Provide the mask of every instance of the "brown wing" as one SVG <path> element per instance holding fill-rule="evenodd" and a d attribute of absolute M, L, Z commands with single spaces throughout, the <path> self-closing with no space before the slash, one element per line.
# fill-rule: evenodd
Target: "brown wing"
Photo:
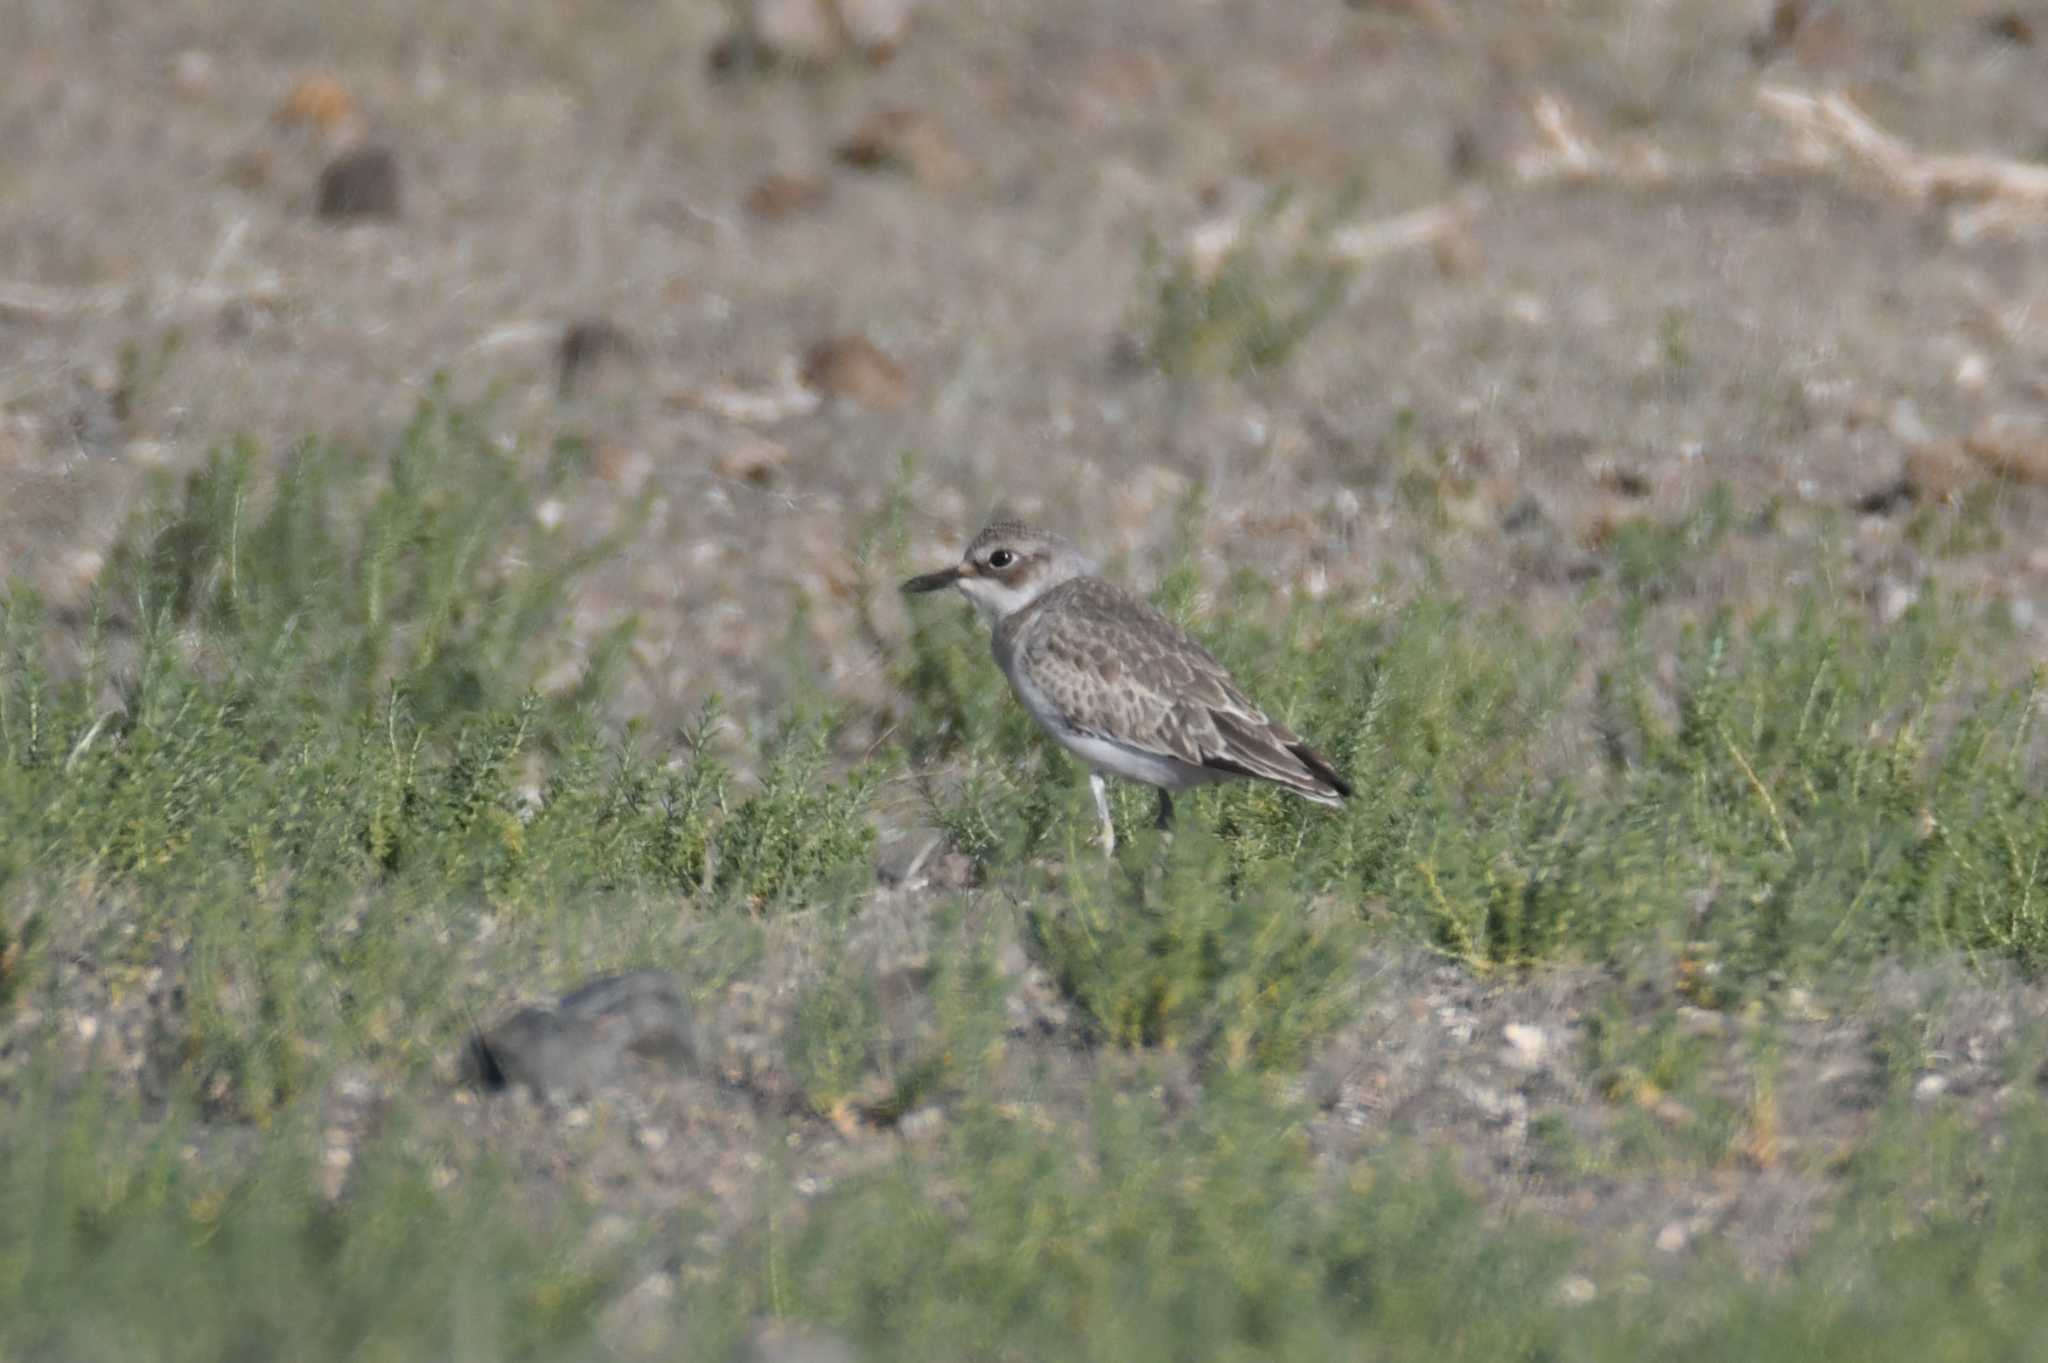
<path fill-rule="evenodd" d="M 1164 615 L 1099 578 L 1078 578 L 1046 594 L 1018 623 L 1017 641 L 1037 682 L 1073 729 L 1203 768 L 1273 782 L 1320 803 L 1334 804 L 1352 788 L 1292 731 L 1270 718 L 1244 694 L 1217 659 Z"/>

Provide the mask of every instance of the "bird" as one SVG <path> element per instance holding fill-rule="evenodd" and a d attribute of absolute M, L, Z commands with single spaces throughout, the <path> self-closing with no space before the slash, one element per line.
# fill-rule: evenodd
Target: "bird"
<path fill-rule="evenodd" d="M 1099 575 L 1095 564 L 1067 537 L 1017 522 L 1000 519 L 978 532 L 955 565 L 904 580 L 900 591 L 914 595 L 957 587 L 991 625 L 993 656 L 1019 701 L 1047 734 L 1087 765 L 1105 853 L 1113 855 L 1117 841 L 1104 778 L 1114 776 L 1151 785 L 1159 791 L 1155 827 L 1171 827 L 1174 793 L 1229 778 L 1267 781 L 1319 805 L 1336 807 L 1354 791 L 1328 760 L 1254 703 L 1211 652 L 1157 609 Z"/>

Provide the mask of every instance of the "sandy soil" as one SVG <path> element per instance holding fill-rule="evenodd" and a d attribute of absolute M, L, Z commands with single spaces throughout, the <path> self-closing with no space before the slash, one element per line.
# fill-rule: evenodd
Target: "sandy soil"
<path fill-rule="evenodd" d="M 2040 657 L 2048 616 L 2048 455 L 2002 480 L 1958 441 L 1999 421 L 2025 435 L 2048 422 L 2048 216 L 1973 237 L 1968 201 L 1912 200 L 1839 153 L 1826 162 L 1758 104 L 1760 89 L 1837 92 L 1914 147 L 2024 159 L 2048 156 L 2048 39 L 1982 0 L 1879 0 L 1771 38 L 1771 5 L 1630 0 L 1321 4 L 959 0 L 918 10 L 891 63 L 714 74 L 726 7 L 654 0 L 246 5 L 13 0 L 0 76 L 0 570 L 75 608 L 109 540 L 150 486 L 239 434 L 279 451 L 303 436 L 378 444 L 441 376 L 538 464 L 564 436 L 588 442 L 588 472 L 566 493 L 562 534 L 596 534 L 644 504 L 649 532 L 581 598 L 562 664 L 628 610 L 644 619 L 628 706 L 669 723 L 716 689 L 743 723 L 772 716 L 798 665 L 847 700 L 895 705 L 857 607 L 900 630 L 889 567 L 860 560 L 860 539 L 899 492 L 910 507 L 914 557 L 942 561 L 998 506 L 1058 524 L 1142 584 L 1179 548 L 1188 506 L 1209 581 L 1244 567 L 1369 610 L 1428 585 L 1584 630 L 1584 583 L 1615 571 L 1612 528 L 1630 518 L 1676 521 L 1724 485 L 1744 529 L 1702 552 L 1676 591 L 1697 610 L 1763 605 L 1815 580 L 1884 618 L 1934 587 L 2017 622 L 2017 663 Z M 1651 1167 L 1599 1155 L 1636 1116 L 1678 1132 L 1701 1117 L 1617 1095 L 1587 1056 L 1584 1010 L 1612 981 L 1493 984 L 1402 957 L 1368 964 L 1368 1007 L 1303 1082 L 1330 1158 L 1411 1130 L 1463 1147 L 1469 1175 L 1496 1195 L 1675 1251 L 1712 1233 L 1767 1268 L 1799 1242 L 1831 1147 L 1869 1121 L 1873 1017 L 1787 1022 L 1781 1149 Z M 826 1180 L 915 1138 L 916 1127 L 839 1132 L 740 1057 L 725 1067 L 749 1081 L 679 1080 L 589 1133 L 542 1109 L 455 1103 L 449 1124 L 633 1207 L 649 1185 L 738 1214 L 763 1148 Z M 1254 375 L 1165 376 L 1152 361 L 1159 287 L 1146 244 L 1180 260 L 1289 183 L 1299 205 L 1336 206 L 1351 225 L 1452 205 L 1458 230 L 1363 262 L 1335 311 L 1281 367 Z M 1984 981 L 1937 992 L 1942 1084 L 1994 1105 L 2003 1036 L 2045 1010 L 2039 990 Z M 338 223 L 316 213 L 322 166 L 355 145 L 388 147 L 401 173 L 397 216 Z M 1065 1047 L 1058 1003 L 1018 958 L 1017 1048 L 1052 1047 L 1078 1095 L 1108 1058 Z M 800 375 L 813 346 L 862 335 L 902 370 L 819 401 Z M 863 169 L 834 154 L 874 113 L 895 108 L 929 119 L 907 167 Z M 715 1033 L 770 1056 L 791 971 L 730 995 Z M 338 80 L 356 112 L 327 129 L 278 117 L 296 85 L 315 74 Z M 1736 1113 L 1751 1081 L 1738 1021 L 1696 1018 Z M 562 390 L 564 329 L 594 318 L 626 337 Z M 748 199 L 767 173 L 816 180 L 823 202 L 768 220 Z M 1546 96 L 1568 111 L 1592 158 L 1563 170 L 1533 111 Z M 372 1075 L 338 1089 L 336 1129 L 352 1140 L 390 1097 Z M 877 906 L 877 933 L 914 935 L 927 901 L 907 891 Z M 1595 1153 L 1564 1169 L 1532 1127 Z"/>

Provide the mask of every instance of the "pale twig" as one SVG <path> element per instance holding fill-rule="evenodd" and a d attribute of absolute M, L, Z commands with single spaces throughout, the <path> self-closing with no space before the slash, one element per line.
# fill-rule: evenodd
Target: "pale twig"
<path fill-rule="evenodd" d="M 797 358 L 789 356 L 780 363 L 772 388 L 742 388 L 731 385 L 716 385 L 671 396 L 670 400 L 746 426 L 773 424 L 814 410 L 822 400 L 819 393 L 804 383 Z"/>
<path fill-rule="evenodd" d="M 1518 180 L 1531 183 L 1553 180 L 1584 181 L 1612 179 L 1655 184 L 1669 180 L 1673 168 L 1666 152 L 1647 143 L 1629 143 L 1612 152 L 1599 147 L 1579 127 L 1567 103 L 1554 92 L 1541 92 L 1532 99 L 1527 112 L 1539 135 L 1539 141 L 1514 151 L 1509 162 Z"/>
<path fill-rule="evenodd" d="M 1876 124 L 1843 93 L 1814 94 L 1770 86 L 1756 92 L 1759 107 L 1799 135 L 1807 162 L 1823 162 L 1837 149 L 1872 172 L 1890 191 L 1914 203 L 1967 201 L 1950 212 L 1949 227 L 1952 238 L 1965 242 L 1991 233 L 2010 234 L 2048 223 L 2048 164 L 1981 154 L 1924 153 Z"/>
<path fill-rule="evenodd" d="M 1434 245 L 1464 233 L 1488 202 L 1483 191 L 1472 190 L 1445 203 L 1432 205 L 1376 221 L 1342 228 L 1330 234 L 1329 251 L 1333 258 L 1351 264 L 1363 264 L 1383 256 L 1414 248 Z"/>
<path fill-rule="evenodd" d="M 16 320 L 47 322 L 79 316 L 104 314 L 118 310 L 129 295 L 125 287 L 107 286 L 91 289 L 64 289 L 23 282 L 0 282 L 0 317 Z"/>

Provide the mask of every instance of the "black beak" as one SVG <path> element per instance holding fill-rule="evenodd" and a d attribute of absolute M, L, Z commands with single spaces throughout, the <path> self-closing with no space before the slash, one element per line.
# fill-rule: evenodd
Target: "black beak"
<path fill-rule="evenodd" d="M 953 585 L 965 575 L 963 569 L 957 565 L 943 570 L 910 578 L 901 584 L 901 592 L 908 594 L 933 592 Z"/>

